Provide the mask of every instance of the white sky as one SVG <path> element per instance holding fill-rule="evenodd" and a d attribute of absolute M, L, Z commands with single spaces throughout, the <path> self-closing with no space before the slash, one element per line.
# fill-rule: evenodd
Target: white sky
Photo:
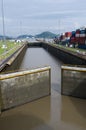
<path fill-rule="evenodd" d="M 5 29 L 5 34 L 9 36 L 16 36 L 22 34 L 30 34 L 34 35 L 40 33 L 44 31 L 50 31 L 57 34 L 58 32 L 71 31 L 82 26 L 85 26 L 86 24 L 86 0 L 3 0 L 4 6 L 4 11 Z M 2 0 L 0 0 L 1 11 L 0 12 L 0 35 L 4 34 L 3 33 L 2 22 Z"/>

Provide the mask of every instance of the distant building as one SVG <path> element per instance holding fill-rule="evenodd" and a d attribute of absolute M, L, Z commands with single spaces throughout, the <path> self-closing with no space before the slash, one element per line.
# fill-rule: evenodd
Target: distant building
<path fill-rule="evenodd" d="M 16 41 L 17 43 L 21 43 L 21 40 L 17 39 Z"/>

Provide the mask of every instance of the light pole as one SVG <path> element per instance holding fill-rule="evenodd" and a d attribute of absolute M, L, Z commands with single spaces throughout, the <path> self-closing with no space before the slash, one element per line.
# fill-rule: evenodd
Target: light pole
<path fill-rule="evenodd" d="M 4 15 L 4 11 L 3 0 L 2 1 L 2 18 L 3 30 L 3 42 L 5 47 L 6 47 L 5 38 L 5 28 Z"/>
<path fill-rule="evenodd" d="M 60 36 L 61 30 L 61 20 L 59 18 L 58 23 L 58 30 Z"/>
<path fill-rule="evenodd" d="M 20 35 L 22 35 L 22 22 L 20 20 Z"/>

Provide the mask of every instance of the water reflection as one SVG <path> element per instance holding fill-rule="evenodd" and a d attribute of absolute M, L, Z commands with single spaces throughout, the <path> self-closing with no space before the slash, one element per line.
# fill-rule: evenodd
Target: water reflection
<path fill-rule="evenodd" d="M 28 48 L 25 55 L 20 67 L 20 69 L 31 69 L 41 67 L 47 66 L 51 66 L 51 81 L 53 89 L 57 90 L 59 93 L 61 90 L 61 66 L 62 62 L 57 59 L 45 50 L 42 48 Z"/>
<path fill-rule="evenodd" d="M 66 123 L 72 125 L 76 125 L 77 127 L 81 127 L 85 129 L 86 127 L 86 100 L 85 99 L 73 98 L 75 97 L 62 96 L 61 99 L 61 120 Z"/>
<path fill-rule="evenodd" d="M 67 96 L 63 96 L 59 93 L 61 88 L 61 71 L 60 66 L 61 68 L 61 62 L 51 55 L 42 48 L 28 48 L 27 51 L 22 63 L 20 67 L 20 69 L 30 69 L 38 67 L 42 67 L 46 65 L 50 65 L 52 70 L 52 83 L 51 96 L 48 96 L 35 101 L 7 111 L 3 112 L 1 116 L 0 117 L 0 130 L 43 130 L 85 130 L 86 128 L 86 100 L 71 97 Z"/>

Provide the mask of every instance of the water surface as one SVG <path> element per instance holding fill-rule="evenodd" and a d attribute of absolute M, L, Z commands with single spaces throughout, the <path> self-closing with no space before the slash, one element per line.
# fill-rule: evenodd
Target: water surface
<path fill-rule="evenodd" d="M 57 59 L 50 54 L 45 50 L 42 48 L 28 48 L 26 52 L 25 56 L 22 63 L 20 67 L 20 69 L 31 69 L 41 67 L 43 67 L 47 65 L 51 66 L 52 74 L 52 84 L 51 95 L 40 99 L 23 105 L 7 111 L 3 112 L 1 116 L 0 117 L 0 130 L 85 130 L 86 128 L 86 100 L 67 96 L 63 96 L 60 94 L 61 86 L 61 68 L 62 62 Z"/>

